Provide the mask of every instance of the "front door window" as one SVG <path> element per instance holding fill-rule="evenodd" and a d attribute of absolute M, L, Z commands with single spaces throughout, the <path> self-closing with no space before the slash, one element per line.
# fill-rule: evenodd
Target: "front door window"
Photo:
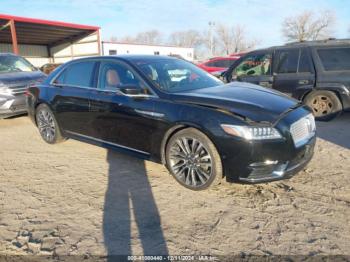
<path fill-rule="evenodd" d="M 267 53 L 261 53 L 259 54 L 253 54 L 248 56 L 234 69 L 233 73 L 233 77 L 253 76 L 270 75 L 271 73 L 271 54 Z"/>
<path fill-rule="evenodd" d="M 117 91 L 126 86 L 132 86 L 140 89 L 140 93 L 149 94 L 151 93 L 144 81 L 134 73 L 134 71 L 126 65 L 121 63 L 111 62 L 105 62 L 101 63 L 100 72 L 99 83 L 98 88 L 102 90 Z"/>

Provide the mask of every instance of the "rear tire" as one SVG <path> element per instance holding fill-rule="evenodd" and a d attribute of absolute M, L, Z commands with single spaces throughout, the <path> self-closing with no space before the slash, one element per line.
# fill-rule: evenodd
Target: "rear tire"
<path fill-rule="evenodd" d="M 316 120 L 323 121 L 328 121 L 338 116 L 342 111 L 342 105 L 340 100 L 336 94 L 334 92 L 330 91 L 313 91 L 305 97 L 304 102 L 307 105 L 312 109 L 314 115 Z"/>
<path fill-rule="evenodd" d="M 214 185 L 220 184 L 223 177 L 222 164 L 220 156 L 215 146 L 207 136 L 198 130 L 193 128 L 186 128 L 174 134 L 167 143 L 165 155 L 167 168 L 174 178 L 183 186 L 192 190 L 202 190 Z"/>
<path fill-rule="evenodd" d="M 54 144 L 62 142 L 66 140 L 62 135 L 58 124 L 55 118 L 53 113 L 47 104 L 41 104 L 37 107 L 36 112 L 36 121 L 39 131 L 40 134 L 44 141 L 50 144 Z"/>

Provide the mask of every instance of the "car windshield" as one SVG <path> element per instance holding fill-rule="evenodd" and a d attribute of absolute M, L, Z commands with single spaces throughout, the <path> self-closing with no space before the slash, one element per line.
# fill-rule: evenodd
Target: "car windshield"
<path fill-rule="evenodd" d="M 6 56 L 0 56 L 0 73 L 19 72 L 30 72 L 38 70 L 31 64 L 28 61 L 21 57 L 10 55 Z"/>
<path fill-rule="evenodd" d="M 147 59 L 134 61 L 134 63 L 154 84 L 158 88 L 166 92 L 173 93 L 193 90 L 216 86 L 223 84 L 223 82 L 199 68 L 195 65 L 189 62 L 184 61 L 184 60 L 160 58 L 161 59 Z"/>

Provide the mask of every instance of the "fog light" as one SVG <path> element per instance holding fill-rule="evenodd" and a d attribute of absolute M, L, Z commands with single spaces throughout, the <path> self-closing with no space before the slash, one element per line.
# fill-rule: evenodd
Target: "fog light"
<path fill-rule="evenodd" d="M 257 162 L 250 164 L 250 167 L 261 167 L 266 166 L 275 165 L 279 162 L 277 160 L 273 161 L 274 160 L 267 160 L 263 162 Z"/>

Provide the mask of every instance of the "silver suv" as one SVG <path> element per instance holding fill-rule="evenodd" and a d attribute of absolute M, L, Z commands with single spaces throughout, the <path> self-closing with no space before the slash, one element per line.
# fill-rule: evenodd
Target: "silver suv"
<path fill-rule="evenodd" d="M 19 56 L 13 54 L 7 53 L 0 53 L 0 118 L 4 118 L 21 114 L 27 112 L 27 109 L 25 99 L 25 94 L 26 88 L 30 85 L 34 84 L 43 80 L 47 76 L 44 74 L 25 59 Z"/>

